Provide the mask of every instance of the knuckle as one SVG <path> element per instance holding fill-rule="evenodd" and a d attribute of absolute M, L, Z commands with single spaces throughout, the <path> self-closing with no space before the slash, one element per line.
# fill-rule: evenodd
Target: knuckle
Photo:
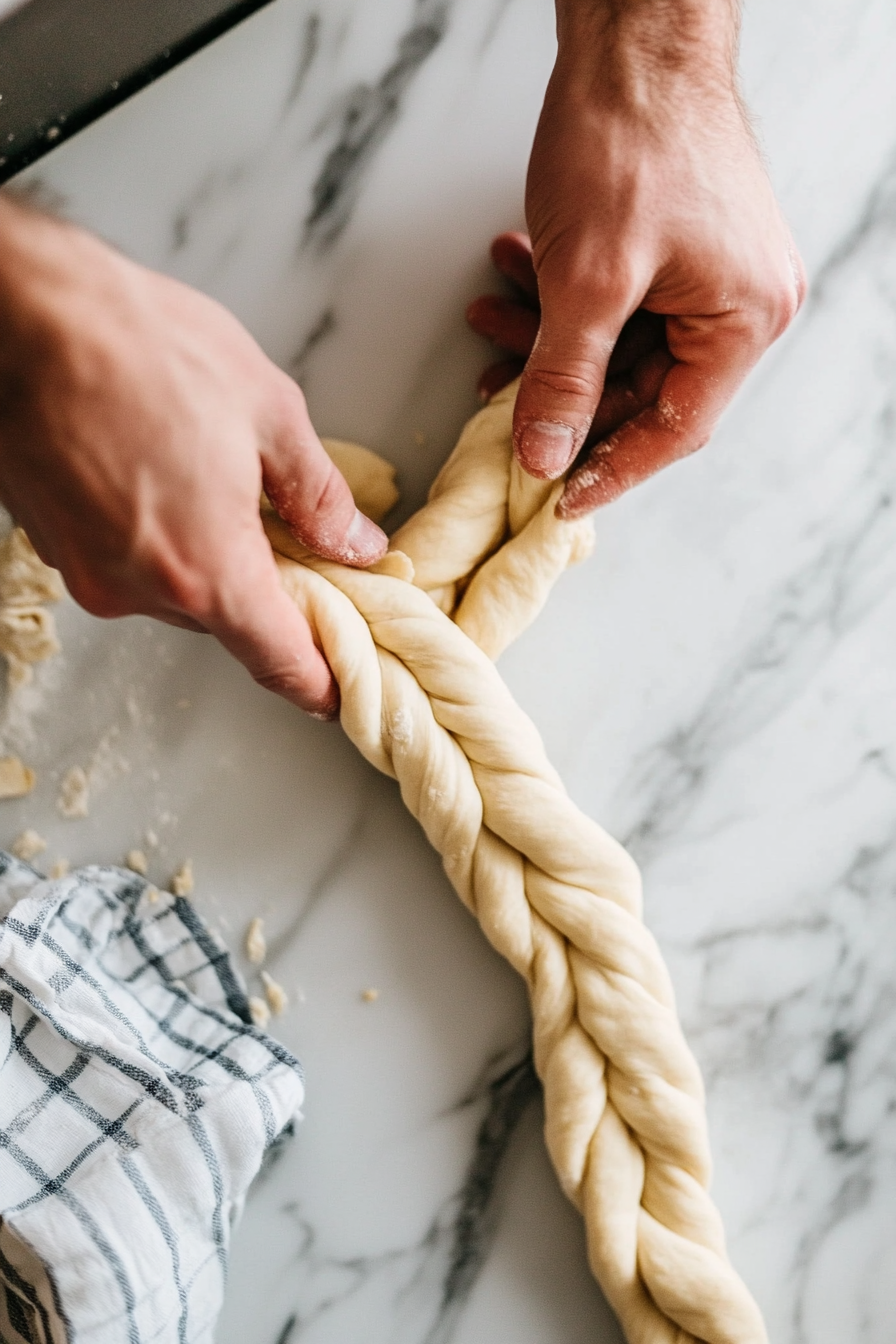
<path fill-rule="evenodd" d="M 594 401 L 599 378 L 597 368 L 580 360 L 570 362 L 563 368 L 550 364 L 530 363 L 525 375 L 530 394 L 541 390 L 560 397 Z"/>
<path fill-rule="evenodd" d="M 314 515 L 326 516 L 330 514 L 345 501 L 345 496 L 347 489 L 344 479 L 334 464 L 328 460 L 321 475 L 321 479 L 317 482 L 312 502 L 312 511 Z"/>
<path fill-rule="evenodd" d="M 295 679 L 295 674 L 281 668 L 258 668 L 250 670 L 254 682 L 262 688 L 281 695 L 290 690 Z"/>
<path fill-rule="evenodd" d="M 771 328 L 775 340 L 786 330 L 797 314 L 800 304 L 800 296 L 796 282 L 792 279 L 787 283 L 782 283 L 777 286 L 771 302 Z"/>
<path fill-rule="evenodd" d="M 752 319 L 750 324 L 754 343 L 759 353 L 781 336 L 796 316 L 802 301 L 804 289 L 801 285 L 799 273 L 790 269 L 786 272 L 770 277 L 760 286 L 753 289 L 752 301 L 749 306 Z"/>

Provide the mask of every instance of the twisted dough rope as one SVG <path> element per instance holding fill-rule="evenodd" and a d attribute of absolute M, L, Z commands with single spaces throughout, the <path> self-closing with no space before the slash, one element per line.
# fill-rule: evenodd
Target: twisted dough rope
<path fill-rule="evenodd" d="M 473 419 L 435 482 L 427 505 L 397 532 L 380 573 L 343 568 L 305 553 L 275 515 L 265 519 L 286 589 L 308 617 L 341 687 L 343 728 L 366 759 L 399 782 L 403 799 L 441 856 L 451 882 L 494 946 L 526 979 L 532 1002 L 535 1064 L 545 1089 L 547 1145 L 564 1191 L 584 1215 L 591 1267 L 632 1344 L 766 1344 L 761 1313 L 727 1258 L 720 1217 L 709 1197 L 710 1156 L 701 1076 L 677 1020 L 671 983 L 655 941 L 642 922 L 639 872 L 625 850 L 573 804 L 546 757 L 538 732 L 514 701 L 490 660 L 536 615 L 561 569 L 589 550 L 590 523 L 562 523 L 553 516 L 558 487 L 527 479 L 513 463 L 510 434 L 515 388 L 509 388 Z"/>

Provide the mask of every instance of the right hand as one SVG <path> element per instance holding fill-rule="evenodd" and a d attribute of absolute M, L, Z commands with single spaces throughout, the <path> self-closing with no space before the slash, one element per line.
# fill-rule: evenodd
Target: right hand
<path fill-rule="evenodd" d="M 140 614 L 213 635 L 264 685 L 322 719 L 338 714 L 338 688 L 303 616 L 285 593 L 258 514 L 262 486 L 299 541 L 325 558 L 360 567 L 375 562 L 388 549 L 385 534 L 356 509 L 348 486 L 325 452 L 311 423 L 302 393 L 223 307 L 184 285 L 133 263 L 82 230 L 0 199 L 0 496 L 46 563 L 60 570 L 74 599 L 101 618 Z"/>

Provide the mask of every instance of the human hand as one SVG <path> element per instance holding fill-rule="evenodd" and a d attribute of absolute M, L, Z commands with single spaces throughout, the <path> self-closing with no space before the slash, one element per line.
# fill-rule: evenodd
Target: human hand
<path fill-rule="evenodd" d="M 384 533 L 355 509 L 349 488 L 320 445 L 298 387 L 268 359 L 234 317 L 212 299 L 135 264 L 83 231 L 0 199 L 0 495 L 45 562 L 59 569 L 74 599 L 97 617 L 145 614 L 175 625 L 212 634 L 263 684 L 321 718 L 338 713 L 338 689 L 304 619 L 283 591 L 258 512 L 262 486 L 298 539 L 321 556 L 359 567 L 376 561 L 388 547 Z"/>
<path fill-rule="evenodd" d="M 468 305 L 467 318 L 474 330 L 508 353 L 505 357 L 488 366 L 479 379 L 478 392 L 484 402 L 521 375 L 536 343 L 540 322 L 538 291 L 529 236 L 515 231 L 499 235 L 492 244 L 491 255 L 496 267 L 513 286 L 513 296 L 483 295 Z M 640 411 L 654 403 L 672 360 L 666 345 L 664 318 L 640 308 L 625 322 L 608 361 L 599 403 L 585 439 L 585 449 L 605 439 Z"/>
<path fill-rule="evenodd" d="M 702 446 L 748 370 L 791 321 L 805 293 L 804 271 L 775 201 L 736 90 L 734 7 L 725 0 L 684 0 L 676 7 L 632 1 L 613 6 L 558 0 L 559 51 L 535 139 L 527 184 L 527 216 L 533 243 L 530 257 L 524 235 L 504 235 L 494 244 L 497 264 L 520 288 L 523 304 L 478 300 L 469 313 L 475 326 L 518 355 L 528 355 L 514 414 L 514 449 L 526 470 L 543 478 L 558 478 L 581 452 L 557 511 L 572 518 L 610 501 L 657 470 Z"/>

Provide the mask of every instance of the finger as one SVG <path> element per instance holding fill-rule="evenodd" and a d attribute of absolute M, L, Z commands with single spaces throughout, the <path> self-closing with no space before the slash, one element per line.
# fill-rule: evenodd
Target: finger
<path fill-rule="evenodd" d="M 479 380 L 477 389 L 480 400 L 484 403 L 489 401 L 496 394 L 520 376 L 525 363 L 520 359 L 511 358 L 493 364 L 484 371 Z"/>
<path fill-rule="evenodd" d="M 244 665 L 256 681 L 319 719 L 331 720 L 338 716 L 339 696 L 337 684 L 323 656 L 315 644 L 307 621 L 283 590 L 271 551 L 259 524 L 258 534 L 242 547 L 237 561 L 231 552 L 224 581 L 203 619 L 206 628 Z"/>
<path fill-rule="evenodd" d="M 388 548 L 388 539 L 383 531 L 356 508 L 348 485 L 325 451 L 310 421 L 302 394 L 295 384 L 284 376 L 280 404 L 273 410 L 277 413 L 262 440 L 261 451 L 264 488 L 275 507 L 298 540 L 322 557 L 357 567 L 367 566 L 382 557 Z"/>
<path fill-rule="evenodd" d="M 492 260 L 497 269 L 526 295 L 537 303 L 539 295 L 538 284 L 532 257 L 531 243 L 527 234 L 516 231 L 508 231 L 496 237 L 491 245 L 491 254 Z"/>
<path fill-rule="evenodd" d="M 628 372 L 639 359 L 653 350 L 666 348 L 665 328 L 666 324 L 665 317 L 642 308 L 637 310 L 623 326 L 609 361 L 607 371 L 607 377 Z"/>
<path fill-rule="evenodd" d="M 466 310 L 467 321 L 474 330 L 497 345 L 525 359 L 532 351 L 538 332 L 540 319 L 538 314 L 517 301 L 494 295 L 485 295 L 474 300 Z"/>
<path fill-rule="evenodd" d="M 636 305 L 635 295 L 610 286 L 571 280 L 567 271 L 559 283 L 543 270 L 540 279 L 542 298 L 542 319 L 536 343 L 522 376 L 515 406 L 513 432 L 515 453 L 526 472 L 543 479 L 554 479 L 564 472 L 584 444 L 602 395 L 608 362 L 619 333 Z"/>
<path fill-rule="evenodd" d="M 748 343 L 735 337 L 732 342 L 708 324 L 700 336 L 698 323 L 693 325 L 700 356 L 692 362 L 676 361 L 666 371 L 656 401 L 595 445 L 585 462 L 572 473 L 557 508 L 558 516 L 572 519 L 610 502 L 661 469 L 701 448 L 708 440 L 717 421 L 756 357 L 746 353 Z M 648 389 L 651 381 L 646 377 L 642 393 Z"/>
<path fill-rule="evenodd" d="M 640 412 L 656 402 L 666 375 L 673 362 L 671 357 L 666 350 L 656 350 L 642 357 L 627 376 L 607 379 L 599 405 L 586 442 L 593 444 L 613 433 Z"/>

